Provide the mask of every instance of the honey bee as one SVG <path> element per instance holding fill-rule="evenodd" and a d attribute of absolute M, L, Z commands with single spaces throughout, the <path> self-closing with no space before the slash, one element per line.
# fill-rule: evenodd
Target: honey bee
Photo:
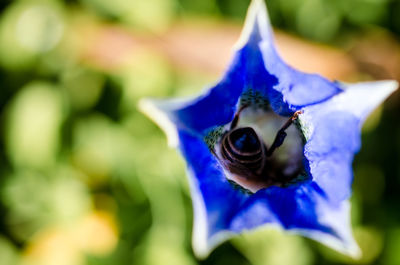
<path fill-rule="evenodd" d="M 275 163 L 272 157 L 275 150 L 282 145 L 287 135 L 285 131 L 298 117 L 298 115 L 302 113 L 302 111 L 296 111 L 278 131 L 270 147 L 267 147 L 263 140 L 252 127 L 241 127 L 237 128 L 241 112 L 249 106 L 244 105 L 236 113 L 231 123 L 230 128 L 222 137 L 222 139 L 219 143 L 219 153 L 218 157 L 222 164 L 229 172 L 248 179 L 258 180 L 263 179 L 272 183 L 282 183 L 286 177 L 282 175 L 280 166 Z"/>

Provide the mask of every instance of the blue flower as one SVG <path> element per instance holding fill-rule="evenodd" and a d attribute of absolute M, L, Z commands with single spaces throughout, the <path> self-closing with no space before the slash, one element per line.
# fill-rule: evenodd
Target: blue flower
<path fill-rule="evenodd" d="M 214 86 L 196 98 L 177 100 L 143 100 L 140 104 L 141 109 L 157 122 L 166 131 L 170 145 L 178 147 L 186 161 L 190 180 L 194 212 L 193 246 L 197 256 L 206 256 L 217 245 L 233 235 L 265 225 L 277 227 L 311 238 L 346 254 L 354 256 L 359 255 L 359 249 L 352 235 L 350 221 L 350 205 L 348 200 L 351 194 L 352 174 L 352 162 L 354 155 L 360 148 L 360 135 L 361 125 L 369 113 L 397 88 L 396 81 L 385 81 L 350 84 L 332 82 L 318 75 L 302 73 L 285 64 L 274 49 L 272 30 L 263 0 L 253 0 L 249 9 L 245 27 L 236 48 L 232 62 L 222 79 Z M 227 161 L 224 142 L 230 134 L 235 148 L 242 149 L 265 144 L 262 167 L 255 178 L 234 170 Z M 230 133 L 237 128 L 254 128 L 255 134 L 246 133 L 235 136 Z M 293 117 L 281 134 L 277 133 L 289 117 Z M 269 150 L 275 152 L 264 159 Z M 275 137 L 276 151 L 272 147 Z"/>

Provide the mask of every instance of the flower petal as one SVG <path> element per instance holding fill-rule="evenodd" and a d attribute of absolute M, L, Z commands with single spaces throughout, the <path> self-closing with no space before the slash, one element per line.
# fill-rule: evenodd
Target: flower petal
<path fill-rule="evenodd" d="M 244 230 L 252 229 L 268 223 L 277 225 L 296 234 L 300 234 L 313 239 L 331 247 L 343 253 L 353 256 L 359 255 L 359 249 L 352 236 L 349 216 L 350 208 L 347 201 L 339 204 L 331 204 L 315 181 L 304 184 L 285 188 L 275 187 L 259 191 L 253 196 L 247 200 L 240 210 L 232 220 L 230 230 L 234 231 L 238 233 Z"/>
<path fill-rule="evenodd" d="M 249 10 L 245 28 L 237 45 L 231 65 L 221 81 L 198 97 L 192 99 L 163 101 L 141 101 L 139 107 L 158 123 L 166 132 L 172 145 L 178 145 L 187 162 L 190 177 L 194 211 L 194 222 L 193 245 L 197 256 L 206 256 L 211 249 L 231 235 L 266 224 L 277 226 L 312 238 L 347 254 L 354 255 L 358 254 L 358 248 L 352 236 L 349 218 L 349 204 L 347 200 L 351 191 L 352 172 L 351 165 L 354 153 L 360 149 L 360 128 L 367 115 L 397 87 L 397 82 L 387 81 L 350 85 L 331 82 L 317 75 L 303 73 L 288 66 L 281 60 L 274 47 L 272 32 L 263 0 L 253 0 Z M 249 100 L 256 105 L 259 100 L 280 115 L 289 115 L 299 108 L 303 110 L 299 120 L 306 142 L 304 153 L 307 163 L 307 169 L 312 176 L 311 180 L 286 187 L 270 187 L 251 194 L 232 184 L 226 177 L 226 173 L 205 142 L 205 137 L 214 127 L 228 124 L 232 119 L 241 100 Z"/>
<path fill-rule="evenodd" d="M 351 166 L 354 153 L 360 149 L 360 131 L 363 122 L 371 111 L 376 107 L 397 88 L 397 82 L 393 81 L 380 81 L 376 82 L 361 83 L 352 85 L 343 85 L 344 91 L 338 95 L 323 103 L 305 107 L 300 119 L 307 141 L 305 148 L 305 155 L 309 162 L 310 168 L 310 172 L 313 178 L 332 200 L 339 202 L 349 197 L 351 193 L 352 173 Z"/>
<path fill-rule="evenodd" d="M 358 254 L 358 248 L 352 236 L 349 221 L 349 206 L 347 202 L 336 203 L 329 200 L 316 182 L 303 183 L 299 185 L 284 188 L 272 187 L 260 191 L 253 195 L 246 193 L 235 187 L 226 179 L 224 171 L 201 139 L 180 130 L 180 149 L 187 162 L 190 176 L 194 210 L 194 222 L 193 243 L 196 254 L 201 257 L 205 256 L 218 244 L 235 234 L 267 224 L 283 228 L 298 234 L 306 236 L 323 243 L 339 251 L 354 256 Z"/>
<path fill-rule="evenodd" d="M 270 23 L 266 7 L 263 0 L 253 0 L 249 9 L 244 30 L 240 39 L 238 47 L 244 43 L 253 43 L 259 46 L 267 72 L 279 81 L 274 87 L 275 90 L 283 94 L 283 101 L 288 104 L 293 109 L 298 109 L 306 105 L 318 103 L 323 101 L 342 91 L 340 87 L 326 79 L 316 74 L 307 74 L 294 69 L 286 64 L 280 57 L 277 52 L 274 45 L 273 32 Z M 271 104 L 275 112 L 282 115 L 287 114 L 287 109 L 281 108 L 282 101 L 278 102 L 271 100 Z"/>
<path fill-rule="evenodd" d="M 233 59 L 225 75 L 215 86 L 203 92 L 201 96 L 181 101 L 178 105 L 176 101 L 156 102 L 157 107 L 164 111 L 172 122 L 179 128 L 204 136 L 212 127 L 224 125 L 231 121 L 236 110 L 240 97 L 245 93 L 250 94 L 250 100 L 255 103 L 260 100 L 271 107 L 276 113 L 288 116 L 303 105 L 318 103 L 342 91 L 337 85 L 319 76 L 299 72 L 286 65 L 275 51 L 271 27 L 263 0 L 253 0 L 249 9 L 245 27 L 238 43 L 237 43 Z"/>
<path fill-rule="evenodd" d="M 166 115 L 178 128 L 203 136 L 207 133 L 209 128 L 222 125 L 229 123 L 232 119 L 236 110 L 239 98 L 246 89 L 257 87 L 262 91 L 266 91 L 268 87 L 272 87 L 276 82 L 275 78 L 267 73 L 264 68 L 260 51 L 251 46 L 246 46 L 237 52 L 233 60 L 231 67 L 219 83 L 209 90 L 205 92 L 200 96 L 193 99 L 188 99 L 177 102 L 176 100 L 168 101 L 153 101 L 153 105 L 158 109 L 166 113 Z"/>
<path fill-rule="evenodd" d="M 184 131 L 179 131 L 180 145 L 180 149 L 186 160 L 191 182 L 191 189 L 194 211 L 194 222 L 193 243 L 195 252 L 199 256 L 206 256 L 212 248 L 227 237 L 217 233 L 228 228 L 232 216 L 234 216 L 240 206 L 250 195 L 242 191 L 238 188 L 233 188 L 232 184 L 228 182 L 222 169 L 214 156 L 212 155 L 202 139 L 196 137 Z"/>
<path fill-rule="evenodd" d="M 287 103 L 292 109 L 297 110 L 304 106 L 319 103 L 326 100 L 342 91 L 340 87 L 334 83 L 316 74 L 310 74 L 301 72 L 292 68 L 284 63 L 275 50 L 275 48 L 268 43 L 262 42 L 260 44 L 265 66 L 268 72 L 279 80 L 279 83 L 273 88 L 283 94 L 283 101 Z M 279 108 L 273 110 L 280 114 Z"/>

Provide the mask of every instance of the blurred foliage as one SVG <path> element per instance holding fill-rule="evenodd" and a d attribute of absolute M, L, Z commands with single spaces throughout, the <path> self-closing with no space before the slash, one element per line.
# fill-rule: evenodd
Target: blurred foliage
<path fill-rule="evenodd" d="M 356 237 L 364 252 L 363 258 L 357 261 L 342 256 L 310 240 L 266 229 L 239 236 L 217 248 L 207 260 L 196 260 L 191 249 L 192 209 L 183 161 L 175 151 L 167 148 L 165 137 L 157 127 L 137 110 L 137 101 L 144 96 L 162 97 L 192 94 L 216 78 L 216 73 L 210 75 L 193 69 L 183 69 L 171 63 L 167 56 L 147 43 L 133 53 L 125 51 L 126 44 L 133 44 L 114 30 L 107 33 L 117 40 L 112 43 L 91 43 L 97 28 L 106 29 L 111 26 L 127 31 L 139 38 L 151 35 L 155 41 L 174 24 L 190 19 L 226 21 L 238 25 L 243 21 L 249 0 L 32 0 L 2 0 L 0 4 L 0 119 L 0 265 L 30 265 L 63 264 L 67 265 L 144 264 L 185 264 L 273 265 L 286 264 L 400 264 L 400 195 L 400 128 L 398 116 L 400 109 L 398 95 L 373 114 L 364 127 L 363 149 L 356 159 L 352 217 Z M 391 32 L 396 40 L 400 33 L 400 0 L 267 0 L 273 24 L 280 28 L 310 39 L 344 47 L 348 46 L 346 39 L 377 27 Z M 97 60 L 97 52 L 109 59 L 105 62 Z"/>

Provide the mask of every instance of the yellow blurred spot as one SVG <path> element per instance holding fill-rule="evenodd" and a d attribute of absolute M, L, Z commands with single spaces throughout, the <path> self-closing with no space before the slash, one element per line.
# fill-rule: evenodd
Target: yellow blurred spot
<path fill-rule="evenodd" d="M 118 240 L 116 223 L 111 215 L 105 212 L 94 212 L 82 219 L 75 229 L 73 229 L 72 234 L 75 244 L 84 252 L 100 256 L 101 255 L 107 255 L 116 247 Z"/>
<path fill-rule="evenodd" d="M 55 264 L 60 265 L 79 265 L 84 264 L 83 256 L 79 253 L 79 249 L 68 233 L 59 228 L 53 228 L 43 232 L 36 237 L 31 243 L 23 254 L 22 265 L 53 265 Z"/>
<path fill-rule="evenodd" d="M 112 216 L 105 212 L 92 212 L 75 223 L 74 225 L 49 228 L 38 234 L 30 243 L 23 254 L 23 265 L 79 265 L 84 264 L 84 254 L 88 253 L 99 256 L 108 254 L 114 250 L 118 241 L 117 230 L 115 222 Z"/>

